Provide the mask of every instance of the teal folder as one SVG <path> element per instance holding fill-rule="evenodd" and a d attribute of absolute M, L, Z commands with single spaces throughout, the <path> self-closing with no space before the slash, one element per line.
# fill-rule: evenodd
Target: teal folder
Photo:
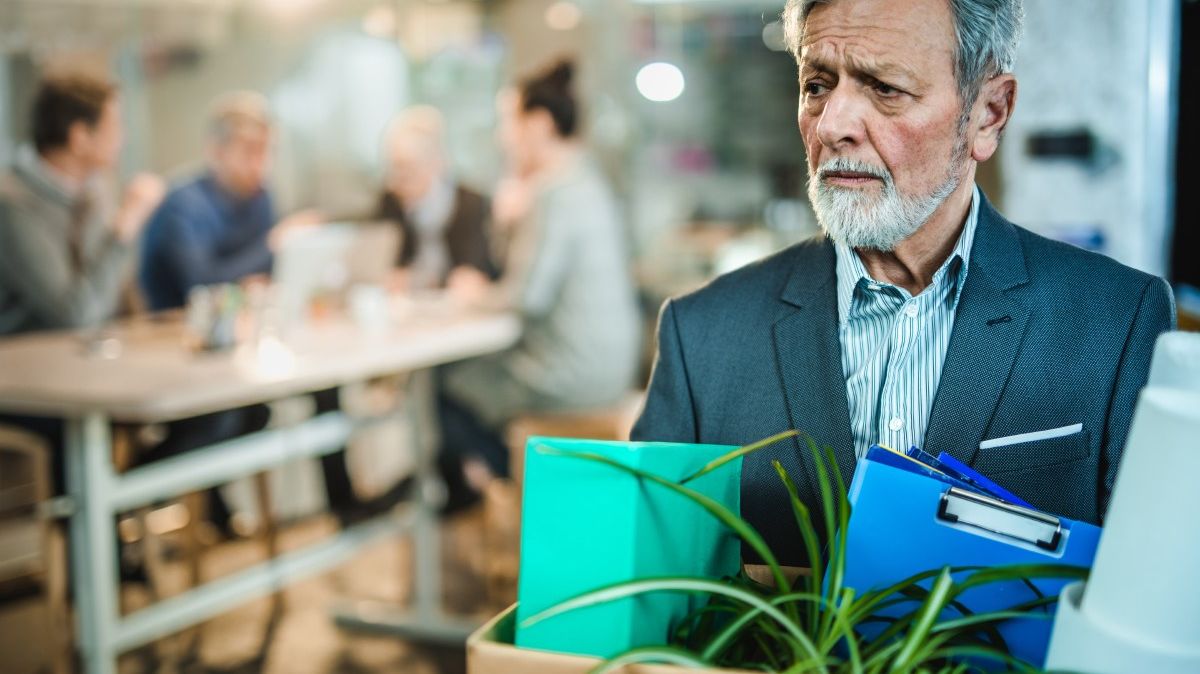
<path fill-rule="evenodd" d="M 528 441 L 525 464 L 521 556 L 518 595 L 516 645 L 525 648 L 609 658 L 639 645 L 664 645 L 674 624 L 706 601 L 706 597 L 676 593 L 653 593 L 565 613 L 527 627 L 521 625 L 527 618 L 576 595 L 614 583 L 648 577 L 679 576 L 718 578 L 736 575 L 740 565 L 740 545 L 735 536 L 710 514 L 687 498 L 651 482 L 645 482 L 615 468 L 585 460 L 544 453 L 543 449 L 597 454 L 676 482 L 737 447 L 665 443 L 611 442 L 534 437 Z M 741 458 L 686 485 L 739 513 Z"/>
<path fill-rule="evenodd" d="M 881 455 L 870 452 L 858 464 L 849 492 L 852 507 L 847 536 L 846 585 L 863 592 L 884 587 L 920 572 L 943 567 L 992 566 L 1012 564 L 1064 564 L 1091 568 L 1101 533 L 1100 527 L 1019 507 L 959 487 L 915 466 L 909 470 Z M 1014 655 L 1039 668 L 1044 664 L 1052 627 L 1051 618 L 1033 618 L 1008 621 L 999 628 Z M 963 594 L 963 603 L 974 612 L 1002 610 L 1037 598 L 1031 589 L 1019 581 L 980 586 Z M 1033 582 L 1045 595 L 1057 595 L 1069 580 L 1039 579 Z M 1053 616 L 1053 605 L 1045 610 Z"/>

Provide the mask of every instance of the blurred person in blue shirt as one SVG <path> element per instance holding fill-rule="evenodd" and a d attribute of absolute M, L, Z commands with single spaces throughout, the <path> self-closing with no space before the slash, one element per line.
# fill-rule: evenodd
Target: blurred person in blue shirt
<path fill-rule="evenodd" d="M 232 92 L 217 99 L 210 117 L 206 170 L 174 186 L 147 225 L 142 251 L 140 281 L 151 310 L 159 311 L 184 307 L 192 289 L 208 285 L 245 282 L 267 276 L 271 271 L 275 251 L 290 232 L 318 224 L 319 216 L 308 210 L 278 221 L 268 184 L 273 128 L 267 100 L 256 92 Z M 263 404 L 176 422 L 158 454 L 169 455 L 263 429 L 270 414 Z M 376 511 L 356 498 L 345 463 L 344 450 L 321 457 L 329 506 L 345 526 Z M 336 388 L 314 393 L 317 414 L 338 409 L 339 401 Z M 219 498 L 210 499 L 213 523 L 229 531 L 229 514 Z"/>
<path fill-rule="evenodd" d="M 273 248 L 289 230 L 318 223 L 315 213 L 301 212 L 277 224 L 272 196 L 266 185 L 270 167 L 272 129 L 266 98 L 252 92 L 234 92 L 219 99 L 214 107 L 210 127 L 207 168 L 198 175 L 174 186 L 148 224 L 142 249 L 140 281 L 151 310 L 157 311 L 185 306 L 189 291 L 198 286 L 241 282 L 249 278 L 269 274 L 273 260 Z"/>

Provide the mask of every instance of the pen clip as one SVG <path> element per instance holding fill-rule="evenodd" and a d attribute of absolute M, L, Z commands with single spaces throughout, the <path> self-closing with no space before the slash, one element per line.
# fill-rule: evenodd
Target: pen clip
<path fill-rule="evenodd" d="M 969 526 L 1034 545 L 1044 550 L 1052 552 L 1057 550 L 1062 538 L 1062 526 L 1059 518 L 956 487 L 950 487 L 940 498 L 937 515 L 939 520 L 954 524 Z"/>

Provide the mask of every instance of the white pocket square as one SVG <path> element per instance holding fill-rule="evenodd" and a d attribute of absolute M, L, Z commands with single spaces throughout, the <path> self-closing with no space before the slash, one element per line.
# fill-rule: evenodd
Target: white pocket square
<path fill-rule="evenodd" d="M 1079 423 L 1057 428 L 996 438 L 982 441 L 979 446 L 980 449 L 987 449 L 1003 447 L 1016 444 L 1068 436 L 1080 433 L 1084 426 Z"/>

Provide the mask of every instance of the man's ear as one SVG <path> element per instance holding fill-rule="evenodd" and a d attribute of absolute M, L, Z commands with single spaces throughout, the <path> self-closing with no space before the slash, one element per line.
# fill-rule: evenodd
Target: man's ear
<path fill-rule="evenodd" d="M 76 120 L 68 127 L 65 147 L 69 151 L 73 153 L 83 152 L 90 141 L 93 129 L 83 120 Z"/>
<path fill-rule="evenodd" d="M 977 162 L 984 162 L 992 156 L 998 147 L 1002 133 L 1012 116 L 1017 96 L 1017 80 L 1012 74 L 1001 74 L 984 83 L 975 102 L 971 117 L 975 121 L 972 125 L 973 135 L 971 146 L 971 156 Z"/>
<path fill-rule="evenodd" d="M 525 113 L 528 122 L 533 128 L 537 137 L 553 137 L 557 135 L 557 129 L 553 117 L 547 109 L 539 107 Z"/>
<path fill-rule="evenodd" d="M 221 145 L 214 139 L 210 139 L 205 143 L 204 150 L 204 156 L 207 163 L 210 167 L 218 163 L 220 156 Z"/>

